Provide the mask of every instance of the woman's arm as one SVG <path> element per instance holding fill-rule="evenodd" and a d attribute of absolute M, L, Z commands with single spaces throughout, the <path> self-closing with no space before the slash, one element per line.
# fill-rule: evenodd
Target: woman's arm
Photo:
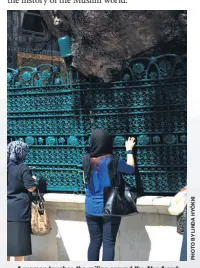
<path fill-rule="evenodd" d="M 22 180 L 23 178 L 24 187 L 25 187 L 27 191 L 32 192 L 36 190 L 36 178 L 37 177 L 33 176 L 32 175 L 31 169 L 27 166 L 25 165 L 21 168 L 23 168 L 22 173 Z"/>
<path fill-rule="evenodd" d="M 34 192 L 36 190 L 36 186 L 33 186 L 33 187 L 26 189 L 30 192 Z"/>
<path fill-rule="evenodd" d="M 121 173 L 129 174 L 133 174 L 135 171 L 135 163 L 133 155 L 133 151 L 132 151 L 135 145 L 135 138 L 128 138 L 128 139 L 125 144 L 127 155 L 127 162 L 126 162 L 122 159 L 120 159 L 118 169 Z"/>
<path fill-rule="evenodd" d="M 132 166 L 135 167 L 135 163 L 133 155 L 133 152 L 132 152 L 135 145 L 135 139 L 136 138 L 132 137 L 133 138 L 129 137 L 125 144 L 127 155 L 127 164 Z"/>
<path fill-rule="evenodd" d="M 36 186 L 33 186 L 33 187 L 26 189 L 30 192 L 32 192 L 36 190 Z M 32 178 L 36 183 L 36 177 L 34 176 L 32 176 Z"/>

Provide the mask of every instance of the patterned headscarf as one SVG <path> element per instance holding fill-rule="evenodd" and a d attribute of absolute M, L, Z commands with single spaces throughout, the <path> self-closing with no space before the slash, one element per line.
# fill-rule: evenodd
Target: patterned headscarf
<path fill-rule="evenodd" d="M 12 141 L 14 142 L 10 142 L 7 147 L 7 163 L 11 160 L 18 164 L 24 162 L 27 154 L 29 150 L 29 148 L 27 144 L 23 142 L 19 141 Z"/>

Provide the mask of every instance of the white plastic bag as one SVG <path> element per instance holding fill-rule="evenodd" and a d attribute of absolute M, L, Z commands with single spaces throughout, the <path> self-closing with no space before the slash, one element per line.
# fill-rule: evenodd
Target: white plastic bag
<path fill-rule="evenodd" d="M 171 215 L 173 215 L 177 216 L 181 214 L 184 210 L 186 206 L 187 200 L 187 186 L 185 186 L 185 187 L 181 189 L 182 190 L 178 192 L 172 199 L 168 207 L 168 210 Z"/>

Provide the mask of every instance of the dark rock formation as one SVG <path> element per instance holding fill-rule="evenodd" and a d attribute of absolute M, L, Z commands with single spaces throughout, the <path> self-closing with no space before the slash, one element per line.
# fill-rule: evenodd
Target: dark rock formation
<path fill-rule="evenodd" d="M 96 76 L 106 81 L 110 81 L 115 71 L 120 70 L 125 60 L 137 56 L 154 56 L 167 53 L 185 54 L 187 45 L 187 11 L 111 11 L 41 11 L 47 26 L 54 36 L 59 37 L 66 35 L 70 35 L 72 39 L 73 66 L 86 76 Z"/>

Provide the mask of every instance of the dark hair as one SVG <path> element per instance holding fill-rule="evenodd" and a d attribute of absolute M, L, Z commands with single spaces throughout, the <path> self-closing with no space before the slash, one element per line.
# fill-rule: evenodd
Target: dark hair
<path fill-rule="evenodd" d="M 99 165 L 99 161 L 107 156 L 113 156 L 111 155 L 103 155 L 105 156 L 95 157 L 90 158 L 90 174 L 93 170 L 95 165 L 96 165 L 98 169 Z"/>

